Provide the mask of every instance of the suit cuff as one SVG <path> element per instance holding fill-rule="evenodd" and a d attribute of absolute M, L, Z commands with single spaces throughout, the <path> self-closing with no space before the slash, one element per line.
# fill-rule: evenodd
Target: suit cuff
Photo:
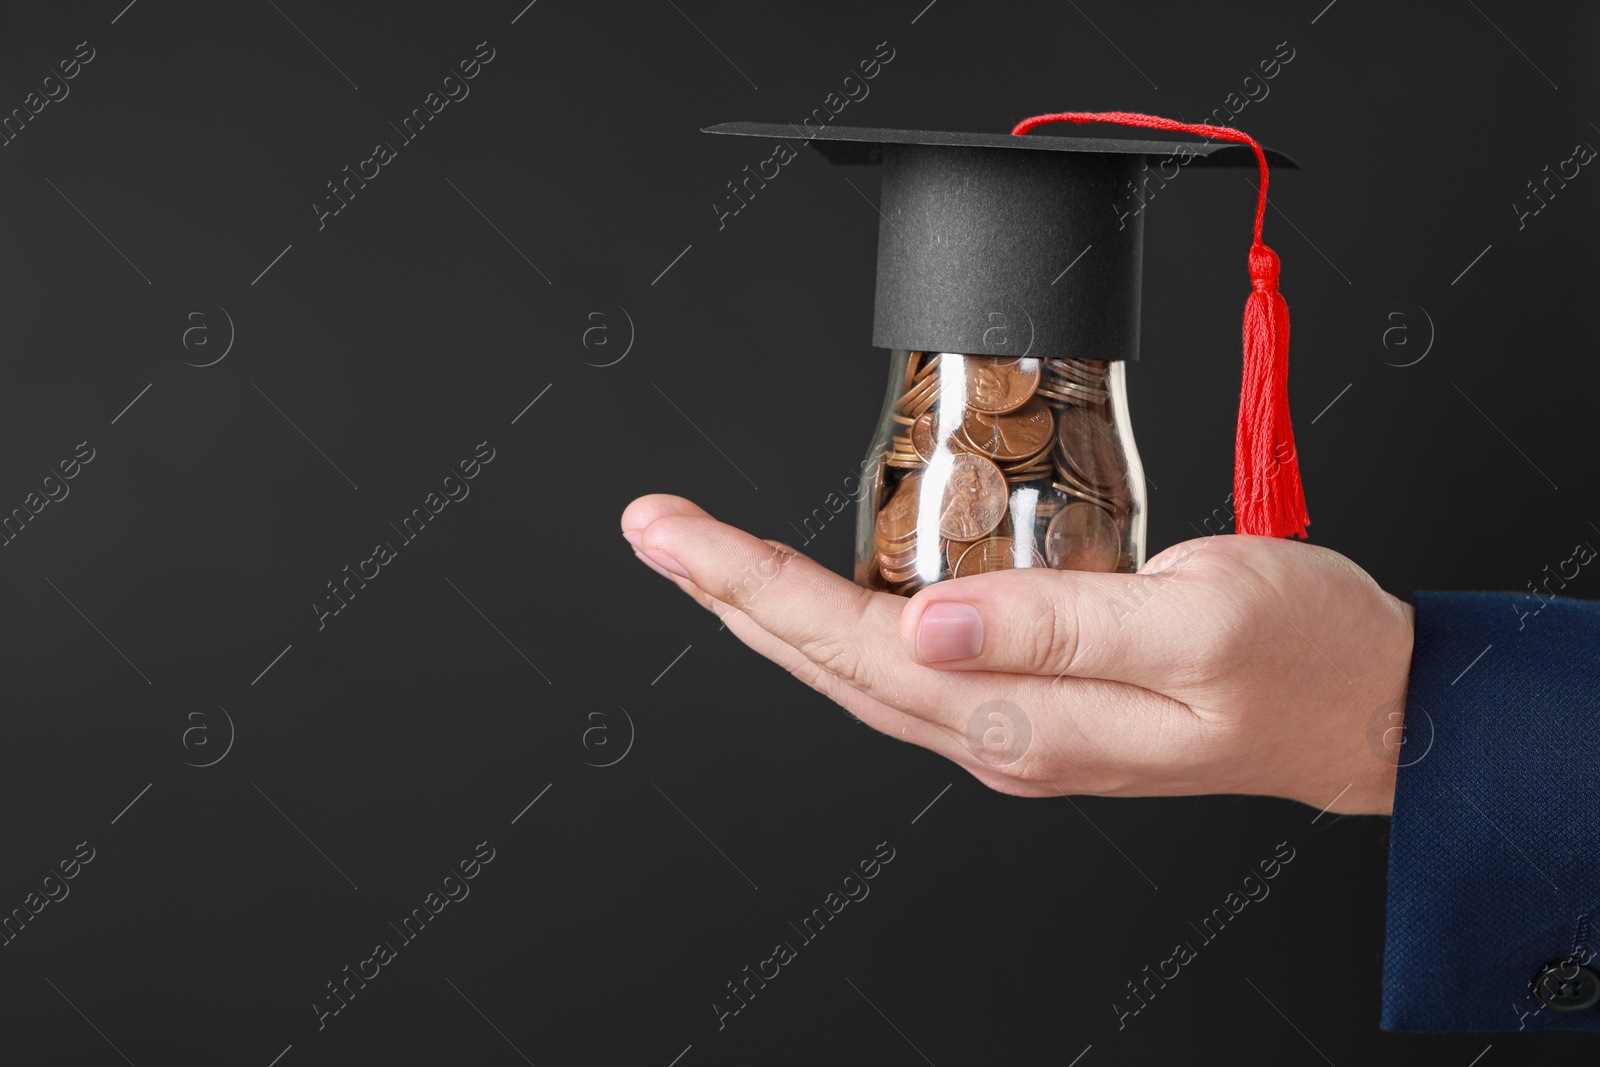
<path fill-rule="evenodd" d="M 1591 992 L 1600 1000 L 1600 768 L 1600 604 L 1497 593 L 1418 593 L 1415 599 L 1415 639 L 1391 828 L 1382 1025 L 1388 1030 L 1600 1030 L 1600 1004 L 1582 1007 Z M 1555 977 L 1540 979 L 1554 965 Z"/>

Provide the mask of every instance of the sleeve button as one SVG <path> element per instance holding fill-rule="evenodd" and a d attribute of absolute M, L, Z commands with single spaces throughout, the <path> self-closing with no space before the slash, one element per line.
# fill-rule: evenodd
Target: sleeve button
<path fill-rule="evenodd" d="M 1586 1010 L 1600 1003 L 1600 975 L 1593 970 L 1570 962 L 1560 962 L 1546 966 L 1535 981 L 1535 992 L 1540 1001 L 1551 1011 L 1565 1013 Z"/>

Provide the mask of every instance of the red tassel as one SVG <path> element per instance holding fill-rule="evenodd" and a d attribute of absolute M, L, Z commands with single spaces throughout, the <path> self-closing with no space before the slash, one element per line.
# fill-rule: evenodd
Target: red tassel
<path fill-rule="evenodd" d="M 1061 121 L 1077 123 L 1106 122 L 1121 125 L 1168 130 L 1250 145 L 1258 160 L 1260 179 L 1253 240 L 1248 259 L 1252 292 L 1245 305 L 1242 336 L 1244 360 L 1236 442 L 1233 504 L 1236 532 L 1274 537 L 1305 536 L 1308 519 L 1295 449 L 1287 393 L 1289 324 L 1287 304 L 1278 290 L 1279 258 L 1261 240 L 1268 186 L 1268 168 L 1261 145 L 1248 135 L 1230 127 L 1183 123 L 1155 116 L 1121 112 L 1087 113 L 1065 112 L 1034 116 L 1019 123 L 1011 132 L 1019 136 L 1040 125 Z"/>

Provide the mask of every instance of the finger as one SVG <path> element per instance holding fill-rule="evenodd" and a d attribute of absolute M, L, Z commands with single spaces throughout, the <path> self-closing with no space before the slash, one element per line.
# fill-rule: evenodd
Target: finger
<path fill-rule="evenodd" d="M 950 580 L 925 589 L 913 596 L 900 620 L 901 637 L 919 661 L 947 670 L 976 670 L 1107 679 L 1159 690 L 1190 678 L 1207 651 L 1217 621 L 1204 619 L 1193 578 L 1178 568 L 1154 573 L 1120 574 L 1061 571 L 1040 568 L 1004 571 Z"/>
<path fill-rule="evenodd" d="M 886 735 L 930 749 L 953 760 L 962 756 L 958 742 L 950 731 L 878 700 L 824 670 L 800 652 L 762 628 L 746 614 L 718 602 L 712 610 L 723 617 L 729 631 L 742 642 L 863 722 Z M 682 585 L 693 585 L 684 579 L 674 579 Z"/>
<path fill-rule="evenodd" d="M 1192 716 L 1177 702 L 1144 689 L 1094 679 L 1050 679 L 976 671 L 953 677 L 914 663 L 905 656 L 894 625 L 906 601 L 883 593 L 874 597 L 775 542 L 763 542 L 707 517 L 663 514 L 640 538 L 643 550 L 692 576 L 670 575 L 675 584 L 719 616 L 742 641 L 883 733 L 910 741 L 952 759 L 992 788 L 1025 795 L 1051 795 L 1065 791 L 1138 792 L 1175 743 L 1186 753 L 1193 739 L 1181 729 Z M 1038 725 L 1040 742 L 1013 765 L 996 766 L 980 741 L 997 699 Z M 824 635 L 840 629 L 858 646 L 850 669 L 838 675 L 838 654 L 819 656 L 816 646 L 833 647 L 837 640 Z M 846 608 L 831 625 L 812 585 L 867 607 Z M 768 576 L 765 585 L 753 586 L 747 578 Z"/>
<path fill-rule="evenodd" d="M 901 646 L 897 622 L 906 600 L 889 594 L 868 592 L 796 553 L 779 550 L 749 534 L 709 518 L 673 515 L 655 519 L 643 532 L 641 551 L 666 569 L 689 580 L 708 595 L 746 613 L 757 625 L 784 642 L 824 671 L 892 706 L 930 719 L 948 718 L 951 679 L 907 658 Z"/>
<path fill-rule="evenodd" d="M 739 609 L 708 594 L 691 580 L 671 573 L 638 550 L 634 554 L 648 566 L 662 574 L 703 607 L 720 618 L 731 633 L 744 644 L 784 669 L 861 721 L 887 735 L 927 748 L 953 759 L 959 759 L 964 755 L 950 732 L 871 697 L 824 670 L 786 642 L 767 631 Z M 679 497 L 658 497 L 659 517 L 671 512 L 703 516 L 705 512 Z M 763 542 L 772 550 L 794 556 L 800 555 L 786 545 L 771 540 Z"/>
<path fill-rule="evenodd" d="M 674 515 L 711 518 L 710 514 L 689 499 L 669 494 L 651 494 L 634 500 L 624 511 L 621 522 L 623 535 L 635 549 L 635 556 L 664 577 L 671 577 L 670 573 L 639 550 L 642 531 L 656 518 Z M 787 553 L 809 559 L 810 557 L 781 542 L 765 539 L 768 545 Z"/>
<path fill-rule="evenodd" d="M 710 517 L 708 513 L 688 499 L 670 494 L 650 494 L 636 499 L 627 506 L 621 516 L 621 528 L 624 536 L 637 552 L 640 548 L 640 536 L 645 528 L 657 518 L 675 515 Z"/>

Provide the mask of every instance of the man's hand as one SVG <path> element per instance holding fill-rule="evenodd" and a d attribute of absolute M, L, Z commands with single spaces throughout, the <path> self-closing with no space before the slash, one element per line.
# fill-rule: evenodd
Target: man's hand
<path fill-rule="evenodd" d="M 1179 795 L 1229 793 L 1277 795 L 1340 813 L 1390 812 L 1412 646 L 1412 608 L 1381 590 L 1356 564 L 1330 550 L 1296 542 L 1234 535 L 1197 539 L 1168 548 L 1131 576 L 1024 568 L 940 582 L 908 598 L 864 590 L 792 550 L 720 523 L 684 498 L 655 494 L 633 502 L 622 515 L 622 531 L 641 559 L 723 619 L 742 641 L 877 729 L 941 753 L 996 790 L 1019 795 Z"/>

